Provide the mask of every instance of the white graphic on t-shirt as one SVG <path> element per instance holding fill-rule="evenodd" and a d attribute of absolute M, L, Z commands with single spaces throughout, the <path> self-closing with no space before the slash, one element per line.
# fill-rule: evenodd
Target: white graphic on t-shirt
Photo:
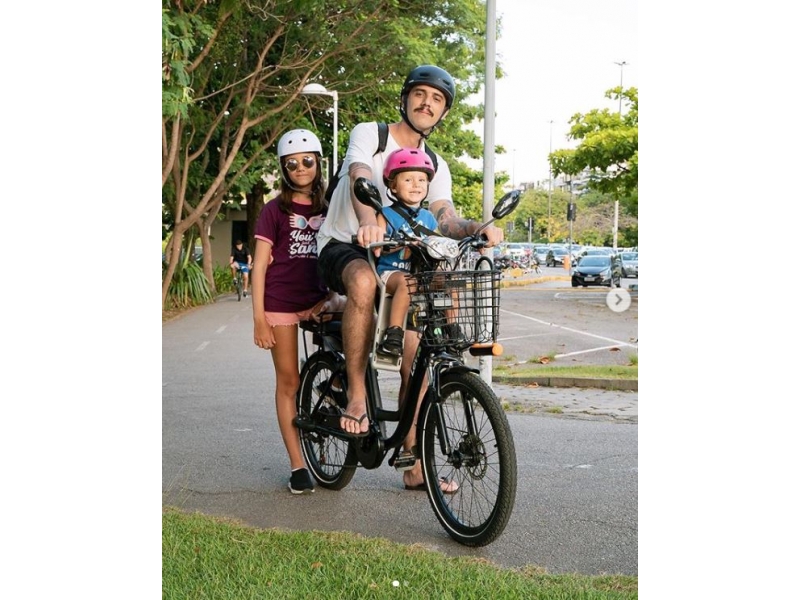
<path fill-rule="evenodd" d="M 309 220 L 302 216 L 293 213 L 289 217 L 289 222 L 291 229 L 290 233 L 289 256 L 290 258 L 299 257 L 307 257 L 316 258 L 316 233 L 315 229 L 309 227 Z"/>

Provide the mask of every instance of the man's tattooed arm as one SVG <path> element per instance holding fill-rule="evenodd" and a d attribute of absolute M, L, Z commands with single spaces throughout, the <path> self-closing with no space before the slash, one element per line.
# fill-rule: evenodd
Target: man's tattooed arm
<path fill-rule="evenodd" d="M 474 233 L 481 225 L 475 221 L 460 217 L 456 214 L 453 205 L 449 202 L 443 201 L 435 203 L 441 206 L 434 207 L 431 203 L 431 209 L 437 221 L 441 233 L 446 236 L 455 239 L 461 239 Z"/>

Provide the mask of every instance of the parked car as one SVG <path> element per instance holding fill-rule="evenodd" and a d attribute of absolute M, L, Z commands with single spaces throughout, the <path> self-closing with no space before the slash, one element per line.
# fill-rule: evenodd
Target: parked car
<path fill-rule="evenodd" d="M 624 252 L 620 254 L 621 264 L 621 272 L 623 277 L 627 277 L 638 278 L 638 252 Z"/>
<path fill-rule="evenodd" d="M 533 255 L 538 263 L 541 265 L 545 265 L 547 260 L 547 255 L 549 250 L 549 246 L 541 245 L 536 245 L 533 250 Z"/>
<path fill-rule="evenodd" d="M 597 286 L 620 287 L 622 274 L 619 259 L 608 255 L 585 255 L 573 271 L 571 281 L 572 287 L 595 285 Z"/>
<path fill-rule="evenodd" d="M 546 259 L 546 266 L 551 267 L 559 266 L 564 264 L 564 259 L 570 254 L 566 248 L 558 247 L 554 247 L 549 249 Z"/>

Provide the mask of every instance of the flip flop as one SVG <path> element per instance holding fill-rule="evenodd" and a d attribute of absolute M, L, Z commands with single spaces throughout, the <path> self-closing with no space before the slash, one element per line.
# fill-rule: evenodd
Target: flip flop
<path fill-rule="evenodd" d="M 447 485 L 455 482 L 451 480 L 448 481 L 445 477 L 440 477 L 439 479 L 440 489 L 443 494 L 447 495 L 451 495 L 456 493 L 460 488 L 457 486 L 454 490 L 448 491 L 442 489 L 442 484 Z M 406 490 L 419 491 L 426 491 L 426 485 L 424 482 L 416 485 L 411 485 L 405 484 L 404 486 Z"/>
<path fill-rule="evenodd" d="M 343 411 L 342 410 L 340 417 L 353 421 L 358 423 L 360 429 L 360 425 L 368 416 L 366 412 L 359 418 L 353 416 Z M 343 429 L 344 433 L 350 436 L 360 438 L 369 435 L 369 429 L 365 432 L 349 432 Z"/>

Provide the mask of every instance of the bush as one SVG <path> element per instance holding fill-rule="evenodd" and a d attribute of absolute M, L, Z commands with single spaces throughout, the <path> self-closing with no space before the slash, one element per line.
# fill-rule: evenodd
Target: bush
<path fill-rule="evenodd" d="M 179 308 L 186 308 L 212 302 L 213 298 L 210 286 L 200 266 L 194 260 L 179 264 L 173 276 L 168 292 L 164 308 L 170 309 Z M 167 268 L 167 263 L 162 261 L 162 277 Z"/>

